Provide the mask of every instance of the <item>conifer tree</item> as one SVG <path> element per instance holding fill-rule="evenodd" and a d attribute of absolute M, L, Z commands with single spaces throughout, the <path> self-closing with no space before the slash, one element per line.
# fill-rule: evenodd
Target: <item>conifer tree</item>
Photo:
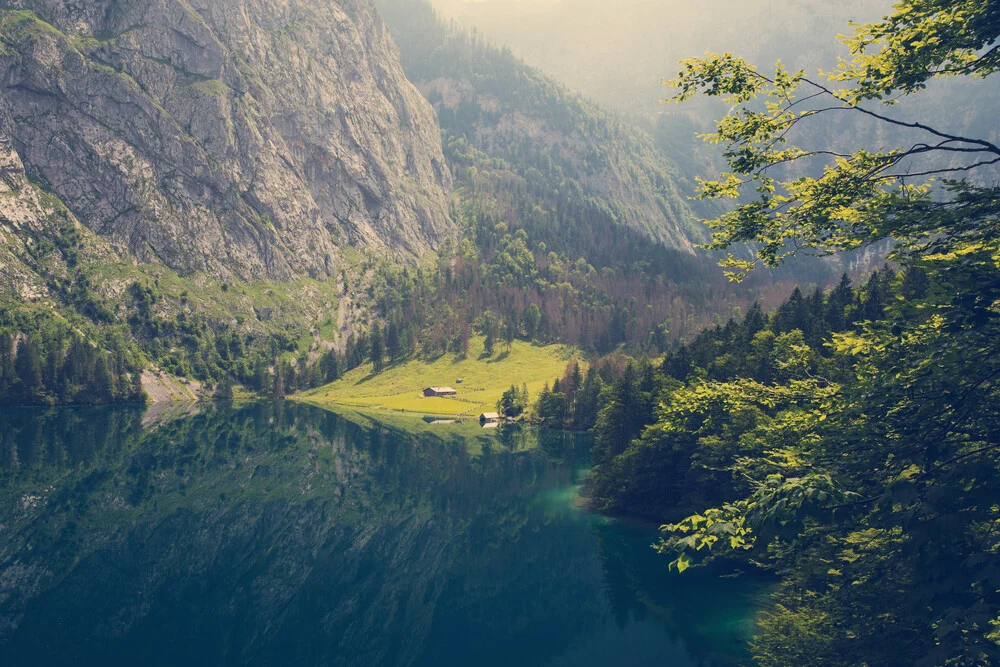
<path fill-rule="evenodd" d="M 376 322 L 372 331 L 370 345 L 370 358 L 373 365 L 373 373 L 378 374 L 384 370 L 384 350 L 382 332 L 378 323 Z"/>
<path fill-rule="evenodd" d="M 37 340 L 33 335 L 21 340 L 18 346 L 15 364 L 16 372 L 19 384 L 19 392 L 21 400 L 28 402 L 33 401 L 42 386 L 42 367 Z"/>

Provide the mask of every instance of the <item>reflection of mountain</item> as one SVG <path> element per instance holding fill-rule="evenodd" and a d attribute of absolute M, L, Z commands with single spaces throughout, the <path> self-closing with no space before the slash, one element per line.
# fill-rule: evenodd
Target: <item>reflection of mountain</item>
<path fill-rule="evenodd" d="M 633 605 L 630 618 L 616 623 L 608 599 L 640 595 L 616 590 L 635 582 L 608 579 L 606 571 L 619 565 L 630 572 L 647 565 L 640 541 L 550 498 L 575 483 L 577 442 L 559 438 L 529 452 L 512 452 L 501 442 L 472 458 L 460 440 L 414 435 L 380 424 L 362 426 L 308 406 L 259 405 L 238 409 L 217 407 L 143 431 L 138 410 L 10 411 L 0 414 L 0 661 L 4 664 L 76 664 L 337 665 L 544 664 L 573 655 L 576 647 L 594 644 L 591 657 L 637 641 L 636 651 L 655 651 L 670 664 L 692 664 L 682 641 L 693 626 L 688 619 L 642 624 Z M 660 578 L 663 564 L 656 560 L 647 575 Z M 732 598 L 736 588 L 715 592 Z"/>

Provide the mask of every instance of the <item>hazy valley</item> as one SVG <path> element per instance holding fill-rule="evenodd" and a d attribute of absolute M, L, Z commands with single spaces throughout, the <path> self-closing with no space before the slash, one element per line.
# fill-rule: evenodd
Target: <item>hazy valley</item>
<path fill-rule="evenodd" d="M 0 575 L 0 660 L 3 664 L 504 665 L 988 665 L 1000 662 L 1000 513 L 995 490 L 1000 461 L 1000 133 L 994 111 L 1000 101 L 1000 3 L 965 0 L 680 3 L 670 0 L 12 0 L 0 3 Z"/>

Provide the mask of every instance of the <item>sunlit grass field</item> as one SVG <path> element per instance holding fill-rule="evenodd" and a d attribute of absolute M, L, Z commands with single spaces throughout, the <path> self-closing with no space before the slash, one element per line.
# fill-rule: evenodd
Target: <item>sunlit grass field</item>
<path fill-rule="evenodd" d="M 568 363 L 574 356 L 574 350 L 565 346 L 538 346 L 520 341 L 514 342 L 508 352 L 503 345 L 498 345 L 494 355 L 488 358 L 483 355 L 483 338 L 472 338 L 468 356 L 447 354 L 432 360 L 414 359 L 388 366 L 380 375 L 372 376 L 372 364 L 364 365 L 348 373 L 336 382 L 302 394 L 298 398 L 311 403 L 328 404 L 452 417 L 470 417 L 494 408 L 504 391 L 513 385 L 527 384 L 531 403 L 545 385 L 562 376 Z M 455 398 L 423 397 L 422 390 L 429 386 L 449 386 L 458 390 Z"/>

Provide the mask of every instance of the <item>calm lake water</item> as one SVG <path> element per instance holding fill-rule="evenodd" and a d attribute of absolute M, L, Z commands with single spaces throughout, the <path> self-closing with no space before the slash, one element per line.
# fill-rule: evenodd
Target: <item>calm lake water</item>
<path fill-rule="evenodd" d="M 763 585 L 744 578 L 725 578 L 706 570 L 671 575 L 666 560 L 649 549 L 656 531 L 582 511 L 572 502 L 587 470 L 589 441 L 581 435 L 513 430 L 482 435 L 471 428 L 412 424 L 401 418 L 385 423 L 299 404 L 200 405 L 196 414 L 159 418 L 136 409 L 0 410 L 0 666 L 252 665 L 465 666 L 731 665 L 740 662 Z"/>

